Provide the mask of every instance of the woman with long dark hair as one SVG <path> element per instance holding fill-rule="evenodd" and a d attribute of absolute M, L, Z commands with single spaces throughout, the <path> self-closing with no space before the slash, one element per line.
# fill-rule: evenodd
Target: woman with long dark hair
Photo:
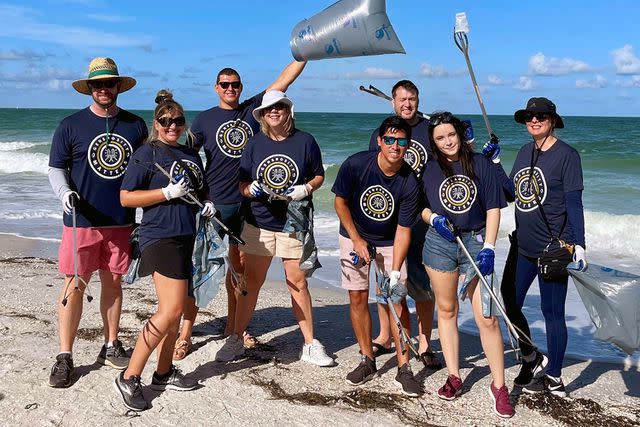
<path fill-rule="evenodd" d="M 461 295 L 470 298 L 476 323 L 479 329 L 483 349 L 487 357 L 493 380 L 490 385 L 490 394 L 494 402 L 494 411 L 501 417 L 512 417 L 515 411 L 509 401 L 509 393 L 504 381 L 504 348 L 497 317 L 492 314 L 486 292 L 478 282 L 475 270 L 455 240 L 457 236 L 474 258 L 481 273 L 486 276 L 492 275 L 494 268 L 494 253 L 500 218 L 500 210 L 506 203 L 495 170 L 487 159 L 480 154 L 474 153 L 472 147 L 464 141 L 465 125 L 456 117 L 447 111 L 431 115 L 428 132 L 434 159 L 429 160 L 423 175 L 423 185 L 428 205 L 422 212 L 423 220 L 431 224 L 426 236 L 423 252 L 423 261 L 435 292 L 440 340 L 449 375 L 445 383 L 438 391 L 438 397 L 451 401 L 461 394 L 463 389 L 459 369 L 459 341 L 457 321 L 458 309 L 458 281 L 461 275 L 465 277 Z"/>

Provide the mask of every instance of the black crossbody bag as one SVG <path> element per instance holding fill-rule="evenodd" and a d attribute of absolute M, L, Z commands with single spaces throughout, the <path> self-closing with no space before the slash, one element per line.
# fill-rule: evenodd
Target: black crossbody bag
<path fill-rule="evenodd" d="M 567 243 L 560 239 L 567 222 L 567 215 L 565 218 L 558 236 L 555 236 L 545 213 L 538 193 L 532 184 L 534 168 L 540 155 L 541 149 L 535 148 L 535 143 L 534 141 L 529 177 L 529 185 L 539 208 L 543 219 L 550 235 L 550 241 L 544 249 L 542 255 L 537 259 L 538 272 L 543 279 L 548 282 L 555 282 L 562 281 L 568 277 L 567 266 L 572 261 L 573 255 L 573 245 Z M 537 155 L 534 162 L 534 154 L 537 150 Z"/>

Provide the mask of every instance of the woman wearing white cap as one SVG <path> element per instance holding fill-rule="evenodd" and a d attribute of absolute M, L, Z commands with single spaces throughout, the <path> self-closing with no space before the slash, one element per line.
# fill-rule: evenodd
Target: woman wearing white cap
<path fill-rule="evenodd" d="M 305 272 L 299 267 L 303 251 L 303 243 L 297 239 L 295 234 L 284 231 L 287 220 L 288 201 L 311 201 L 311 194 L 324 183 L 324 171 L 320 149 L 313 136 L 295 128 L 292 102 L 282 91 L 272 90 L 266 92 L 261 105 L 253 111 L 254 118 L 260 122 L 261 131 L 250 139 L 242 155 L 240 167 L 240 192 L 250 200 L 242 235 L 247 244 L 240 249 L 245 253 L 245 277 L 248 295 L 238 300 L 234 330 L 216 356 L 217 361 L 229 361 L 244 354 L 242 334 L 248 325 L 255 309 L 258 294 L 265 280 L 268 269 L 274 256 L 282 258 L 288 288 L 291 294 L 293 309 L 304 338 L 301 360 L 320 366 L 329 366 L 334 364 L 319 341 L 314 339 L 311 297 L 308 288 Z"/>

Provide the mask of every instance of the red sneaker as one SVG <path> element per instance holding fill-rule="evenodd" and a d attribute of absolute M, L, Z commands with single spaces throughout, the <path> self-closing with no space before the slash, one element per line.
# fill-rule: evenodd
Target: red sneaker
<path fill-rule="evenodd" d="M 494 386 L 493 382 L 491 382 L 490 389 L 490 394 L 493 400 L 494 404 L 494 412 L 499 416 L 505 418 L 511 418 L 515 413 L 515 411 L 509 400 L 509 392 L 505 384 L 499 389 Z"/>
<path fill-rule="evenodd" d="M 445 384 L 439 389 L 437 393 L 439 398 L 446 400 L 453 400 L 457 397 L 462 394 L 463 389 L 462 380 L 454 375 L 449 375 Z"/>

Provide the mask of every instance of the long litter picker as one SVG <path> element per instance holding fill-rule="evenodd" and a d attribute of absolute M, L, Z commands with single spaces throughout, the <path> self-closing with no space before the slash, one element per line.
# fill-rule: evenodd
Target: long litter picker
<path fill-rule="evenodd" d="M 490 124 L 477 82 L 475 76 L 469 56 L 469 45 L 468 40 L 469 26 L 466 14 L 466 12 L 456 13 L 456 20 L 454 30 L 454 40 L 457 46 L 464 55 L 469 73 L 474 89 L 476 96 L 478 100 L 486 127 L 491 141 L 489 142 L 496 144 L 499 142 L 499 138 L 495 134 Z"/>
<path fill-rule="evenodd" d="M 480 271 L 476 263 L 459 236 L 456 233 L 456 241 L 473 267 L 480 281 L 496 305 L 509 331 L 516 340 L 521 340 L 535 347 L 536 347 L 531 338 L 513 324 L 508 317 L 506 311 L 501 302 L 494 292 L 492 288 L 488 283 Z M 517 351 L 519 351 L 518 347 Z"/>
<path fill-rule="evenodd" d="M 90 302 L 94 299 L 90 292 L 88 284 L 78 273 L 78 264 L 77 241 L 77 223 L 76 214 L 77 198 L 74 193 L 70 197 L 71 205 L 72 227 L 73 264 L 74 274 L 73 280 L 74 286 L 73 291 L 79 291 L 79 282 L 81 280 L 87 292 L 87 301 Z M 66 286 L 63 298 L 61 302 L 63 306 L 66 306 L 70 294 L 66 294 L 71 281 Z"/>

